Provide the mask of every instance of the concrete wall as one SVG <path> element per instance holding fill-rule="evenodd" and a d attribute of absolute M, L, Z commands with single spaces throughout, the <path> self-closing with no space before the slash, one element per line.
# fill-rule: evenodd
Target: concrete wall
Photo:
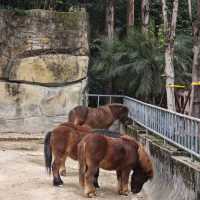
<path fill-rule="evenodd" d="M 87 73 L 89 58 L 88 33 L 88 21 L 86 12 L 82 10 L 74 12 L 58 12 L 42 10 L 16 11 L 1 10 L 0 15 L 0 132 L 24 132 L 28 133 L 43 132 L 61 122 L 67 120 L 68 113 L 73 107 L 82 103 L 82 95 L 85 91 L 87 81 Z"/>
<path fill-rule="evenodd" d="M 137 127 L 129 129 L 129 133 L 135 137 L 142 143 L 143 143 L 147 150 L 151 156 L 153 162 L 155 174 L 153 180 L 145 184 L 145 190 L 148 194 L 149 198 L 150 196 L 152 200 L 200 200 L 200 162 L 192 162 L 190 157 L 184 152 L 170 145 L 163 143 L 162 139 L 157 138 L 151 135 L 144 134 L 144 131 L 137 131 L 138 129 Z"/>

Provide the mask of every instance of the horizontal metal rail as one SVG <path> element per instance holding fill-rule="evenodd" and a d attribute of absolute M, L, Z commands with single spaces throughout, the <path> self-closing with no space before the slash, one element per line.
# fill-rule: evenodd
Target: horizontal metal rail
<path fill-rule="evenodd" d="M 89 101 L 91 98 L 95 98 L 97 102 L 97 106 L 101 105 L 102 98 L 107 98 L 106 104 L 107 103 L 115 102 L 114 99 L 120 99 L 121 102 L 129 108 L 129 116 L 137 123 L 146 129 L 155 134 L 161 137 L 165 140 L 174 145 L 184 150 L 194 156 L 200 158 L 200 119 L 192 117 L 182 114 L 178 113 L 156 106 L 149 104 L 143 102 L 127 96 L 119 95 L 106 95 L 92 94 L 88 94 Z"/>

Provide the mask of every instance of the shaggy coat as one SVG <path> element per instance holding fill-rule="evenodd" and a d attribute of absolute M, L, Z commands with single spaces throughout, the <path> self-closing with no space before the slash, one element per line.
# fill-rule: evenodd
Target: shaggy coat
<path fill-rule="evenodd" d="M 102 135 L 94 134 L 89 134 L 82 139 L 78 146 L 79 172 L 79 179 L 80 183 L 84 188 L 84 192 L 86 196 L 91 197 L 96 194 L 96 190 L 93 184 L 96 171 L 97 173 L 98 168 L 102 168 L 106 170 L 116 170 L 118 183 L 118 193 L 123 195 L 127 195 L 128 191 L 128 181 L 130 172 L 133 170 L 133 173 L 131 177 L 131 191 L 134 193 L 139 193 L 144 183 L 149 179 L 153 178 L 153 169 L 151 161 L 148 155 L 145 151 L 143 147 L 139 144 L 132 138 L 124 135 L 119 138 L 113 138 Z"/>
<path fill-rule="evenodd" d="M 115 120 L 119 120 L 121 122 L 125 125 L 132 124 L 132 120 L 128 117 L 128 108 L 122 104 L 112 103 L 114 104 L 110 104 L 98 107 L 99 108 L 94 108 L 82 106 L 78 106 L 71 110 L 69 114 L 69 122 L 71 122 L 75 124 L 76 125 L 87 125 L 91 127 L 91 128 L 106 129 L 110 127 L 113 123 Z"/>

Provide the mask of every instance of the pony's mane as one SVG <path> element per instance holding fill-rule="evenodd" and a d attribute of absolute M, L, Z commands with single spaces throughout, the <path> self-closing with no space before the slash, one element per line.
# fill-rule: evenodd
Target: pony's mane
<path fill-rule="evenodd" d="M 138 150 L 139 162 L 141 167 L 150 179 L 153 178 L 154 173 L 153 170 L 153 166 L 151 160 L 149 156 L 145 150 L 142 144 L 139 144 L 134 138 L 127 135 L 124 135 L 120 137 L 123 139 L 123 140 L 133 144 L 133 143 L 138 147 L 137 152 Z"/>
<path fill-rule="evenodd" d="M 80 121 L 82 125 L 83 124 L 85 120 L 86 119 L 88 114 L 88 110 L 89 108 L 85 106 L 77 106 L 70 111 L 68 117 L 69 115 L 69 121 L 73 122 L 76 116 L 78 116 L 79 120 L 82 120 Z"/>
<path fill-rule="evenodd" d="M 117 117 L 115 118 L 120 119 L 122 116 L 127 115 L 128 115 L 128 110 L 127 106 L 126 106 L 122 104 L 116 103 L 112 103 L 114 104 L 107 104 L 108 107 L 111 111 L 114 117 Z"/>
<path fill-rule="evenodd" d="M 92 129 L 92 133 L 93 132 L 97 134 L 104 135 L 110 137 L 116 138 L 120 138 L 121 134 L 120 132 L 112 131 L 111 131 L 107 129 Z"/>
<path fill-rule="evenodd" d="M 150 179 L 153 178 L 154 173 L 153 170 L 153 166 L 151 160 L 149 156 L 145 150 L 142 144 L 139 144 L 138 153 L 140 165 L 141 167 Z"/>

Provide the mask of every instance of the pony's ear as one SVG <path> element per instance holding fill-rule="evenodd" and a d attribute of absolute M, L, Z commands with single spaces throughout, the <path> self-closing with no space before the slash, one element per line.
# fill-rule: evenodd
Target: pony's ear
<path fill-rule="evenodd" d="M 153 166 L 149 156 L 145 150 L 143 146 L 144 145 L 139 144 L 138 153 L 140 165 L 141 167 L 147 175 L 149 179 L 152 179 L 154 174 L 153 170 Z"/>

